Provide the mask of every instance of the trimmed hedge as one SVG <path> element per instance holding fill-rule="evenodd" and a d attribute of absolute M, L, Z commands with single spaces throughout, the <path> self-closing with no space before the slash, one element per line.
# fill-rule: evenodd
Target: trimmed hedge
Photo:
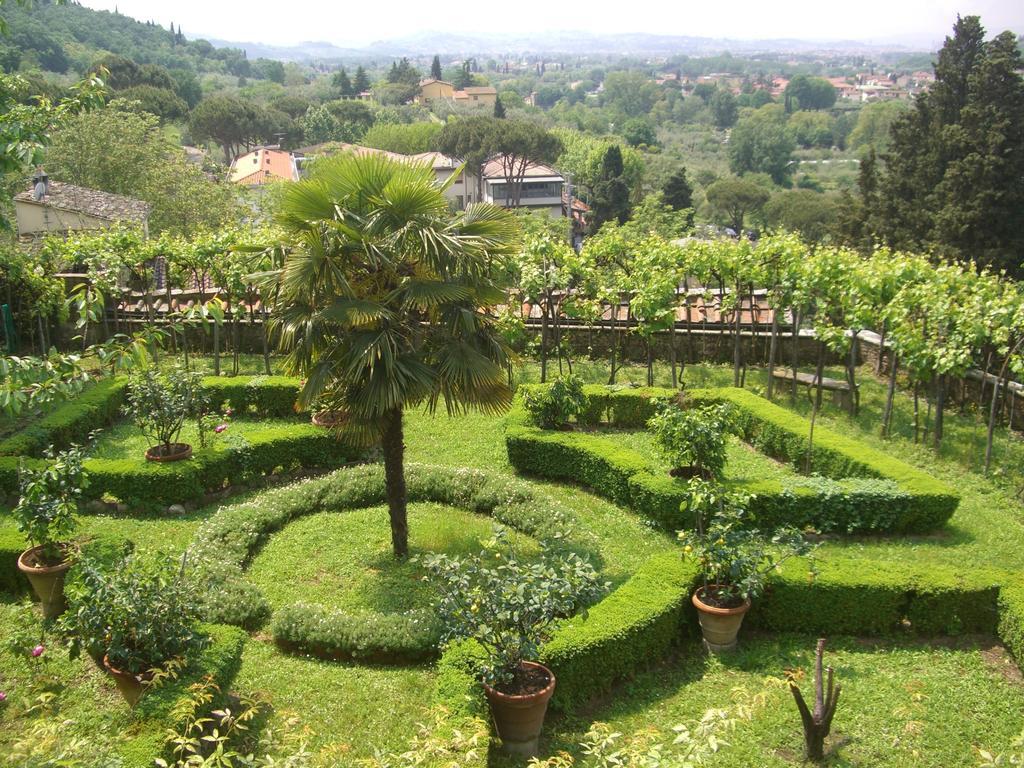
<path fill-rule="evenodd" d="M 684 562 L 677 552 L 654 555 L 623 585 L 584 614 L 564 622 L 541 650 L 540 661 L 552 669 L 558 680 L 552 703 L 555 708 L 564 709 L 584 703 L 667 654 L 680 638 L 683 614 L 695 576 L 694 566 Z"/>
<path fill-rule="evenodd" d="M 265 493 L 257 500 L 223 508 L 198 529 L 190 552 L 207 582 L 207 618 L 252 629 L 261 625 L 270 614 L 270 606 L 257 587 L 244 579 L 244 568 L 268 537 L 296 518 L 320 512 L 362 508 L 384 503 L 386 496 L 383 466 L 374 464 L 355 467 Z M 404 663 L 436 656 L 439 629 L 419 612 L 407 614 L 352 613 L 315 606 L 297 605 L 278 611 L 271 628 L 276 641 L 285 649 L 331 658 L 361 658 Z M 533 490 L 523 482 L 477 470 L 434 467 L 413 464 L 406 467 L 407 496 L 410 502 L 427 501 L 461 507 L 476 513 L 490 515 L 501 522 L 535 536 L 550 540 L 563 529 L 554 511 L 560 507 L 546 498 L 540 504 Z M 584 542 L 572 540 L 565 543 L 599 563 L 599 555 Z"/>
<path fill-rule="evenodd" d="M 300 390 L 299 379 L 289 377 L 258 375 L 260 376 L 204 377 L 202 381 L 202 388 L 209 396 L 211 403 L 217 407 L 227 401 L 236 414 L 254 414 L 262 417 L 277 418 L 295 417 L 296 411 L 296 401 Z"/>
<path fill-rule="evenodd" d="M 118 420 L 121 408 L 125 400 L 128 381 L 126 377 L 114 377 L 100 380 L 90 385 L 72 399 L 64 402 L 42 417 L 0 442 L 0 456 L 40 457 L 48 446 L 53 445 L 59 450 L 63 450 L 73 443 L 84 443 L 91 431 L 104 428 Z"/>
<path fill-rule="evenodd" d="M 419 662 L 436 657 L 442 629 L 433 612 L 426 610 L 415 610 L 404 613 L 352 613 L 330 609 L 318 604 L 295 603 L 284 607 L 274 613 L 270 632 L 281 649 L 336 660 L 355 660 L 406 664 Z"/>
<path fill-rule="evenodd" d="M 760 528 L 771 529 L 787 524 L 830 532 L 921 532 L 944 526 L 960 501 L 954 489 L 915 468 L 858 442 L 819 427 L 816 431 L 812 468 L 826 477 L 807 477 L 732 484 L 736 489 L 752 494 L 751 521 Z M 687 484 L 655 469 L 649 459 L 638 452 L 617 445 L 612 437 L 585 433 L 542 430 L 531 425 L 524 410 L 517 403 L 506 423 L 506 445 L 511 465 L 525 474 L 580 483 L 618 504 L 631 508 L 668 531 L 691 526 L 690 516 L 681 510 Z M 687 403 L 731 402 L 737 409 L 743 438 L 774 458 L 798 463 L 806 456 L 809 422 L 743 389 L 725 388 L 691 392 Z M 608 401 L 621 400 L 630 404 L 620 422 L 613 406 L 602 406 L 598 411 L 610 414 L 618 427 L 646 413 L 636 401 L 654 393 L 665 399 L 671 390 L 618 390 L 600 396 Z"/>
<path fill-rule="evenodd" d="M 855 563 L 820 563 L 813 577 L 806 561 L 788 561 L 772 578 L 767 592 L 755 601 L 747 619 L 750 625 L 770 630 L 822 634 L 885 635 L 905 630 L 924 636 L 969 633 L 995 634 L 999 618 L 999 582 L 1002 574 L 979 572 L 966 578 L 952 569 L 939 566 L 905 565 L 897 562 L 872 564 L 868 567 Z"/>
<path fill-rule="evenodd" d="M 114 497 L 134 507 L 162 507 L 199 498 L 206 492 L 221 490 L 225 485 L 273 473 L 277 470 L 289 471 L 298 469 L 333 468 L 358 457 L 356 450 L 344 444 L 328 431 L 305 422 L 273 425 L 246 436 L 244 443 L 197 454 L 187 461 L 162 463 L 146 461 L 144 457 L 129 459 L 86 459 L 84 466 L 89 478 L 89 485 L 85 492 L 86 498 Z"/>
<path fill-rule="evenodd" d="M 203 625 L 202 629 L 210 640 L 179 677 L 146 694 L 132 711 L 132 718 L 136 726 L 118 742 L 117 750 L 124 763 L 124 768 L 150 768 L 157 757 L 167 756 L 167 737 L 169 729 L 174 731 L 182 724 L 175 720 L 176 711 L 180 704 L 190 698 L 189 686 L 208 677 L 224 691 L 228 690 L 241 664 L 242 650 L 248 635 L 238 628 L 221 625 Z"/>
<path fill-rule="evenodd" d="M 204 492 L 222 489 L 227 481 L 268 474 L 280 467 L 286 469 L 335 467 L 355 458 L 355 450 L 343 447 L 330 433 L 303 421 L 274 427 L 249 438 L 246 447 L 197 456 L 187 462 L 160 464 L 139 460 L 87 460 L 85 466 L 90 475 L 89 499 L 108 494 L 133 506 L 157 507 L 199 498 Z M 90 432 L 118 422 L 127 392 L 128 378 L 121 376 L 100 380 L 27 427 L 0 442 L 0 498 L 18 494 L 18 467 L 22 460 L 38 466 L 44 449 L 53 444 L 58 450 L 86 440 Z M 227 401 L 238 416 L 254 415 L 264 418 L 294 418 L 300 380 L 281 376 L 208 377 L 203 378 L 202 385 L 216 407 Z"/>
<path fill-rule="evenodd" d="M 436 734 L 445 738 L 457 731 L 465 737 L 477 736 L 480 744 L 473 755 L 461 756 L 458 765 L 462 768 L 487 768 L 490 764 L 490 710 L 478 674 L 485 659 L 484 651 L 476 641 L 469 640 L 451 644 L 446 647 L 436 667 L 436 680 L 434 692 L 435 703 L 445 714 L 444 733 Z"/>
<path fill-rule="evenodd" d="M 1024 579 L 1017 577 L 1012 581 L 1002 586 L 999 596 L 999 613 L 998 636 L 1020 666 L 1024 666 Z"/>

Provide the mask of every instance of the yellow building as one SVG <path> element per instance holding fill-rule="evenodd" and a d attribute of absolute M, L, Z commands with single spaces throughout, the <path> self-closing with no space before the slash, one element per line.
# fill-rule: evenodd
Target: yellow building
<path fill-rule="evenodd" d="M 455 92 L 452 84 L 446 81 L 435 79 L 427 79 L 420 82 L 420 91 L 418 95 L 415 99 L 417 103 L 426 103 L 433 100 L 447 100 L 452 101 L 455 97 Z"/>
<path fill-rule="evenodd" d="M 463 104 L 486 106 L 492 107 L 496 104 L 497 92 L 493 86 L 469 86 L 462 90 L 454 92 L 454 99 L 456 103 Z"/>

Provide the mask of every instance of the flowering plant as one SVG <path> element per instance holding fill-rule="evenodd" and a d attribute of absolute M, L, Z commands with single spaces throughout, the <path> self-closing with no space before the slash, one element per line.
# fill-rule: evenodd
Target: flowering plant
<path fill-rule="evenodd" d="M 51 447 L 45 454 L 50 461 L 41 468 L 35 470 L 25 466 L 19 467 L 20 497 L 13 513 L 18 529 L 32 545 L 41 547 L 38 556 L 42 566 L 55 566 L 65 561 L 65 543 L 78 526 L 74 518 L 83 489 L 88 484 L 83 467 L 84 449 L 73 444 L 67 451 L 54 452 Z"/>

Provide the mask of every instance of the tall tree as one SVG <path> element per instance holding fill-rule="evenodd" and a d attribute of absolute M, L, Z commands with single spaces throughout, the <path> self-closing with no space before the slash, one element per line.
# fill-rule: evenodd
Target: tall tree
<path fill-rule="evenodd" d="M 431 67 L 431 77 L 436 80 L 442 80 L 442 69 L 439 57 L 438 55 L 434 55 Z"/>
<path fill-rule="evenodd" d="M 913 108 L 894 123 L 891 151 L 884 156 L 886 167 L 880 183 L 881 217 L 877 223 L 878 235 L 891 246 L 914 250 L 932 250 L 952 258 L 971 259 L 1009 270 L 1019 276 L 1024 274 L 1024 232 L 1014 221 L 1024 202 L 1024 185 L 1019 184 L 1024 172 L 1024 80 L 1019 73 L 1024 64 L 1013 34 L 1004 33 L 986 44 L 985 33 L 978 17 L 970 16 L 957 19 L 952 36 L 947 38 L 935 65 L 936 83 L 916 100 Z"/>
<path fill-rule="evenodd" d="M 353 88 L 356 95 L 358 95 L 368 90 L 369 90 L 370 84 L 368 76 L 362 65 L 358 65 L 356 70 L 353 82 Z"/>
<path fill-rule="evenodd" d="M 761 209 L 769 199 L 769 193 L 759 185 L 746 179 L 733 177 L 718 180 L 709 186 L 706 191 L 707 201 L 717 216 L 738 234 L 742 232 L 747 217 Z"/>
<path fill-rule="evenodd" d="M 605 152 L 599 178 L 593 186 L 593 193 L 591 201 L 592 214 L 591 225 L 596 232 L 605 222 L 614 221 L 622 225 L 628 220 L 630 213 L 630 190 L 623 176 L 624 168 L 622 154 L 618 145 L 612 143 Z"/>
<path fill-rule="evenodd" d="M 770 104 L 755 110 L 738 121 L 730 136 L 728 148 L 730 167 L 734 173 L 767 172 L 777 184 L 785 184 L 791 171 L 791 157 L 796 145 L 786 122 L 786 113 L 781 105 Z"/>
<path fill-rule="evenodd" d="M 341 67 L 332 79 L 332 86 L 339 95 L 343 98 L 349 98 L 355 95 L 353 85 L 344 67 Z"/>
<path fill-rule="evenodd" d="M 664 202 L 677 211 L 693 208 L 693 189 L 687 177 L 686 168 L 681 165 L 667 180 L 663 188 Z"/>
<path fill-rule="evenodd" d="M 493 117 L 497 119 L 506 119 L 506 110 L 500 96 L 496 96 L 493 112 Z"/>
<path fill-rule="evenodd" d="M 305 378 L 299 404 L 345 412 L 349 433 L 381 440 L 394 554 L 401 559 L 408 555 L 407 501 L 404 474 L 403 411 L 424 405 L 432 411 L 442 402 L 449 415 L 473 408 L 495 413 L 507 407 L 511 399 L 505 376 L 507 350 L 488 311 L 505 296 L 493 279 L 495 260 L 510 257 L 515 249 L 517 227 L 509 214 L 493 206 L 478 204 L 453 215 L 431 169 L 399 162 L 384 157 L 343 155 L 319 164 L 311 177 L 288 187 L 282 198 L 280 222 L 295 244 L 279 275 L 280 297 L 275 311 L 290 369 Z"/>

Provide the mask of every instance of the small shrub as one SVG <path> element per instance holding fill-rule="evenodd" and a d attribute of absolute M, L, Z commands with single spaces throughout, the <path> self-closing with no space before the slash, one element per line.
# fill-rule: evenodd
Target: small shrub
<path fill-rule="evenodd" d="M 106 655 L 112 667 L 137 675 L 182 657 L 201 646 L 203 640 L 197 630 L 198 608 L 194 587 L 184 573 L 184 562 L 162 555 L 147 560 L 132 553 L 111 568 L 87 559 L 81 564 L 78 579 L 68 590 L 69 611 L 60 619 L 62 629 L 71 637 L 71 654 L 74 659 L 83 649 L 97 661 Z"/>
<path fill-rule="evenodd" d="M 74 518 L 83 489 L 88 483 L 82 466 L 83 450 L 78 445 L 62 452 L 48 451 L 46 455 L 50 462 L 36 469 L 23 465 L 19 467 L 20 497 L 13 513 L 18 530 L 27 538 L 31 546 L 40 546 L 40 565 L 49 566 L 57 565 L 64 561 L 66 543 L 78 526 Z"/>
<path fill-rule="evenodd" d="M 696 531 L 681 531 L 678 535 L 683 545 L 684 555 L 697 563 L 703 588 L 702 598 L 705 602 L 722 608 L 735 607 L 763 592 L 767 578 L 783 562 L 791 557 L 808 554 L 813 548 L 796 529 L 780 528 L 770 537 L 758 531 L 745 528 L 746 507 L 749 499 L 745 494 L 732 493 L 720 487 L 695 478 L 688 483 L 689 510 L 696 521 Z"/>
<path fill-rule="evenodd" d="M 569 423 L 570 419 L 578 415 L 585 410 L 587 401 L 583 391 L 583 382 L 577 375 L 571 374 L 556 379 L 550 387 L 536 388 L 524 388 L 523 395 L 524 406 L 535 424 L 543 429 L 556 429 Z"/>
<path fill-rule="evenodd" d="M 201 399 L 200 393 L 201 375 L 177 367 L 166 374 L 151 367 L 131 377 L 125 413 L 150 441 L 153 447 L 161 446 L 165 455 L 171 453 L 170 446 L 176 442 L 185 421 L 198 412 Z"/>
<path fill-rule="evenodd" d="M 444 629 L 443 641 L 472 637 L 482 645 L 488 655 L 481 672 L 485 683 L 512 692 L 522 690 L 523 661 L 538 659 L 542 640 L 556 619 L 570 616 L 594 600 L 607 589 L 607 583 L 601 583 L 594 567 L 575 553 L 550 551 L 543 542 L 541 556 L 537 561 L 521 560 L 509 542 L 505 528 L 496 528 L 494 537 L 477 556 L 455 558 L 440 554 L 424 557 L 424 566 L 438 582 L 441 593 L 435 607 Z"/>
<path fill-rule="evenodd" d="M 694 475 L 708 480 L 719 480 L 723 479 L 726 460 L 727 435 L 734 431 L 734 411 L 727 403 L 693 407 L 685 410 L 671 404 L 664 407 L 647 422 L 660 449 L 677 474 L 682 474 L 682 470 L 691 469 Z"/>

